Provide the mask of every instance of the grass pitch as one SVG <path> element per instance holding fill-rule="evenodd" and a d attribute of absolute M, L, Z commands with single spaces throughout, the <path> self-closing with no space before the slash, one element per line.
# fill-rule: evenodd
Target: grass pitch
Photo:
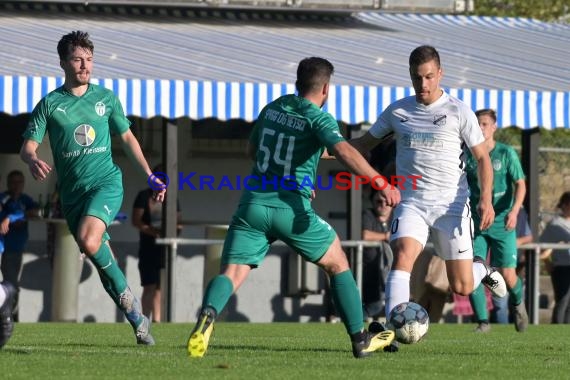
<path fill-rule="evenodd" d="M 310 323 L 216 323 L 209 350 L 204 358 L 198 359 L 186 357 L 186 341 L 192 324 L 158 324 L 153 326 L 153 333 L 158 345 L 151 347 L 137 346 L 129 324 L 105 324 L 17 323 L 13 338 L 0 352 L 0 379 L 155 379 L 374 379 L 567 379 L 570 372 L 570 325 L 551 325 L 531 326 L 526 333 L 516 333 L 512 325 L 494 325 L 490 334 L 476 334 L 472 332 L 474 325 L 439 324 L 430 326 L 429 334 L 422 342 L 412 345 L 402 345 L 399 353 L 379 353 L 369 358 L 357 360 L 352 357 L 349 340 L 341 324 Z"/>

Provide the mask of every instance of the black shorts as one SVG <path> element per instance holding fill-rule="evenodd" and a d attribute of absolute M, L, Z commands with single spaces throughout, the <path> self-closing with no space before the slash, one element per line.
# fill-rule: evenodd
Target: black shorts
<path fill-rule="evenodd" d="M 139 250 L 139 258 L 138 267 L 141 279 L 141 286 L 154 285 L 160 286 L 160 270 L 165 267 L 165 258 L 163 252 L 163 246 L 152 243 L 153 244 L 142 244 Z"/>

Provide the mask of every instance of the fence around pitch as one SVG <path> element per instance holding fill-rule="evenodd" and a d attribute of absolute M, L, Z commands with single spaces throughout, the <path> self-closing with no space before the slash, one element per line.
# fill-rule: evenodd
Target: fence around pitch
<path fill-rule="evenodd" d="M 540 269 L 540 264 L 539 257 L 542 250 L 549 249 L 570 249 L 570 243 L 528 243 L 517 248 L 525 251 L 526 259 L 526 281 L 527 291 L 526 304 L 528 311 L 530 322 L 536 325 L 539 323 L 539 297 L 540 291 L 539 287 Z M 170 266 L 173 267 L 175 257 L 179 245 L 189 245 L 200 246 L 221 245 L 224 243 L 224 239 L 201 239 L 179 238 L 160 238 L 156 240 L 157 244 L 170 246 L 172 254 Z M 362 265 L 363 249 L 366 247 L 377 247 L 381 245 L 381 242 L 377 242 L 361 240 L 347 240 L 341 241 L 341 245 L 346 248 L 356 248 L 354 268 L 354 273 L 358 288 L 362 289 Z M 277 241 L 271 245 L 280 246 L 288 246 L 281 241 Z M 170 278 L 170 289 L 173 289 L 173 278 Z"/>

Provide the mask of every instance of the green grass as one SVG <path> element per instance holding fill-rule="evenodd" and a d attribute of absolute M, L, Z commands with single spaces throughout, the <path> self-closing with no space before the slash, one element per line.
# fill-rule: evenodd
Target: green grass
<path fill-rule="evenodd" d="M 399 353 L 379 353 L 370 358 L 357 360 L 352 357 L 349 341 L 342 325 L 319 323 L 279 323 L 265 324 L 243 323 L 218 323 L 207 354 L 203 359 L 189 359 L 186 354 L 186 340 L 191 324 L 157 324 L 152 329 L 158 345 L 151 347 L 137 347 L 129 326 L 125 324 L 105 324 L 21 323 L 16 325 L 14 336 L 0 352 L 0 379 L 174 379 L 407 379 L 566 379 L 570 371 L 570 325 L 550 325 L 532 326 L 524 334 L 516 333 L 512 326 L 494 325 L 491 333 L 485 335 L 472 333 L 473 325 L 440 324 L 431 326 L 428 336 L 419 344 L 402 346 Z"/>

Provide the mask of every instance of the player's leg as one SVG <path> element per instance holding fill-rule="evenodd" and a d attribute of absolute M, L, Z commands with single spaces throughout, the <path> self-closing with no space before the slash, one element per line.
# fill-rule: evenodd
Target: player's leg
<path fill-rule="evenodd" d="M 190 334 L 187 344 L 188 354 L 192 357 L 203 357 L 207 350 L 216 317 L 222 312 L 231 296 L 244 282 L 252 268 L 257 266 L 261 263 L 269 248 L 269 241 L 266 235 L 269 225 L 269 216 L 271 208 L 253 204 L 241 204 L 232 219 L 223 247 L 220 274 L 214 277 L 209 283 L 205 291 L 198 320 Z"/>
<path fill-rule="evenodd" d="M 484 286 L 480 284 L 473 291 L 469 296 L 470 301 L 474 314 L 475 319 L 478 324 L 474 331 L 477 332 L 481 332 L 485 333 L 490 331 L 489 316 L 487 305 L 487 299 Z M 486 261 L 489 250 L 489 246 L 486 235 L 481 233 L 476 233 L 473 243 L 474 255 Z"/>
<path fill-rule="evenodd" d="M 154 345 L 154 340 L 150 332 L 150 320 L 143 315 L 139 300 L 134 295 L 128 285 L 125 275 L 118 265 L 108 241 L 109 237 L 106 231 L 108 226 L 112 223 L 116 214 L 121 207 L 123 194 L 122 188 L 112 185 L 108 185 L 86 194 L 83 198 L 83 208 L 65 207 L 64 214 L 71 230 L 82 252 L 89 258 L 96 268 L 100 276 L 101 281 L 106 291 L 121 310 L 132 327 L 139 345 Z"/>
<path fill-rule="evenodd" d="M 0 283 L 0 349 L 4 346 L 12 336 L 14 327 L 14 323 L 12 315 L 17 291 L 15 287 L 9 282 L 6 280 Z"/>
<path fill-rule="evenodd" d="M 408 302 L 410 298 L 410 280 L 412 269 L 417 258 L 422 251 L 426 243 L 429 232 L 429 228 L 426 222 L 422 211 L 415 207 L 407 204 L 400 204 L 395 211 L 391 227 L 391 244 L 394 257 L 391 269 L 386 280 L 385 303 L 385 313 L 387 317 L 394 307 L 403 302 Z"/>
<path fill-rule="evenodd" d="M 382 350 L 390 346 L 394 339 L 394 333 L 391 331 L 384 331 L 370 332 L 365 330 L 363 322 L 362 302 L 360 296 L 354 277 L 349 267 L 346 255 L 341 246 L 340 241 L 335 233 L 335 238 L 323 256 L 316 263 L 329 275 L 332 296 L 346 330 L 350 337 L 354 357 L 359 358 L 366 357 L 377 351 Z"/>
<path fill-rule="evenodd" d="M 276 211 L 272 226 L 272 234 L 285 242 L 306 260 L 315 263 L 325 271 L 329 277 L 331 294 L 338 312 L 347 332 L 350 337 L 354 356 L 358 358 L 367 356 L 389 345 L 394 339 L 393 333 L 389 331 L 380 333 L 370 333 L 364 329 L 362 305 L 360 294 L 353 275 L 350 269 L 347 258 L 336 233 L 330 225 L 316 214 L 309 206 L 287 209 L 280 209 Z"/>
<path fill-rule="evenodd" d="M 497 232 L 493 235 L 492 246 L 492 252 L 491 263 L 493 267 L 497 267 L 505 280 L 507 286 L 510 301 L 514 307 L 514 323 L 517 331 L 522 332 L 528 328 L 528 315 L 526 310 L 526 306 L 524 302 L 523 283 L 522 279 L 516 273 L 517 261 L 516 233 L 514 230 L 510 231 L 506 231 L 502 230 Z"/>
<path fill-rule="evenodd" d="M 500 273 L 487 265 L 485 261 L 473 254 L 473 247 L 472 236 L 473 226 L 468 206 L 466 205 L 462 216 L 450 215 L 443 215 L 437 218 L 431 230 L 433 241 L 440 256 L 446 260 L 446 267 L 451 289 L 458 294 L 467 296 L 482 283 L 495 295 L 504 296 L 507 292 L 506 284 Z"/>

